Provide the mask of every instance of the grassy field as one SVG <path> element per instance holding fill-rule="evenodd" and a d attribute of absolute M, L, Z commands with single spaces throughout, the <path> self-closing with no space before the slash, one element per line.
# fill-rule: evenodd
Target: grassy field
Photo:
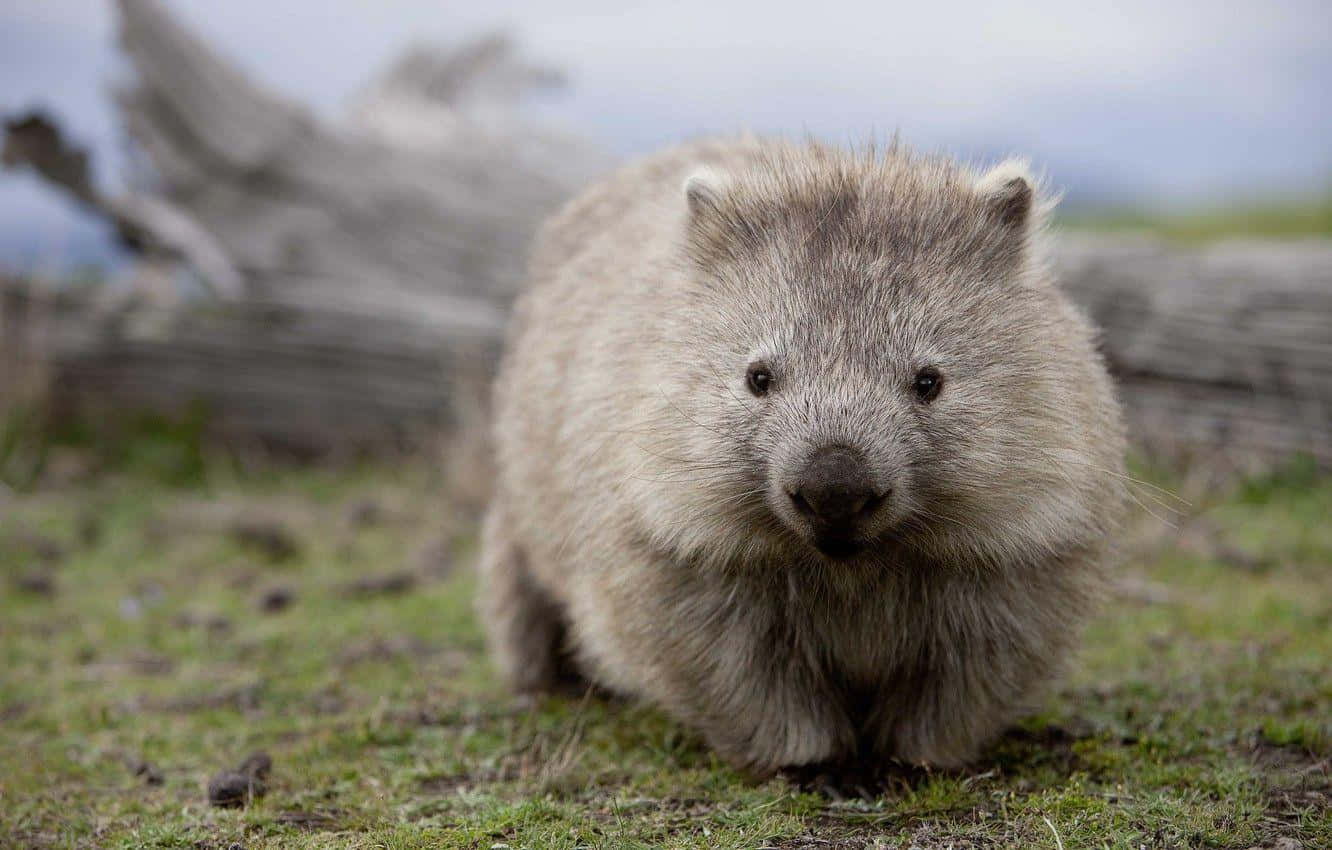
<path fill-rule="evenodd" d="M 1262 239 L 1332 238 L 1332 193 L 1319 199 L 1305 200 L 1248 201 L 1230 205 L 1173 214 L 1143 212 L 1134 210 L 1070 213 L 1059 217 L 1060 224 L 1074 230 L 1107 231 L 1140 231 L 1187 243 L 1205 242 L 1232 237 Z"/>
<path fill-rule="evenodd" d="M 898 776 L 865 798 L 832 799 L 777 780 L 753 785 L 718 763 L 695 737 L 649 708 L 590 697 L 525 705 L 504 694 L 488 665 L 472 605 L 473 512 L 448 497 L 431 463 L 336 470 L 257 471 L 166 444 L 100 470 L 83 455 L 56 452 L 31 490 L 0 489 L 0 847 L 369 848 L 477 847 L 972 848 L 1332 847 L 1332 482 L 1301 469 L 1206 496 L 1177 514 L 1175 531 L 1143 521 L 1117 596 L 1091 628 L 1071 676 L 1051 694 L 1042 713 L 1010 732 L 968 771 Z M 209 805 L 209 779 L 261 750 L 273 760 L 264 793 L 233 809 Z"/>

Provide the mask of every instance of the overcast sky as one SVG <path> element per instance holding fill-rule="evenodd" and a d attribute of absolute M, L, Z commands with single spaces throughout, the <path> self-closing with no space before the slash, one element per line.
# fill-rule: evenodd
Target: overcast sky
<path fill-rule="evenodd" d="M 843 142 L 899 130 L 908 144 L 973 156 L 1027 153 L 1078 203 L 1114 201 L 1154 206 L 1211 202 L 1244 195 L 1326 191 L 1332 183 L 1332 14 L 1326 2 L 1139 2 L 931 3 L 679 0 L 653 3 L 510 0 L 464 3 L 399 0 L 165 0 L 188 24 L 259 80 L 335 118 L 357 86 L 411 41 L 453 41 L 496 26 L 512 29 L 530 56 L 567 69 L 572 90 L 540 106 L 542 113 L 579 126 L 617 151 L 630 155 L 702 133 L 742 129 L 815 134 Z M 122 137 L 106 98 L 109 85 L 129 73 L 116 53 L 114 8 L 105 0 L 6 0 L 0 4 L 0 112 L 45 105 L 98 154 L 99 180 L 114 186 Z M 0 266 L 25 265 L 92 250 L 106 237 L 29 176 L 0 174 Z"/>

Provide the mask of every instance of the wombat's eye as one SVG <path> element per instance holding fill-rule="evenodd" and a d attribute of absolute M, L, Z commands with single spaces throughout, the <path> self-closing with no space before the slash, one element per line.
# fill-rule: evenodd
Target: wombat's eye
<path fill-rule="evenodd" d="M 932 367 L 926 367 L 919 370 L 914 380 L 914 391 L 919 401 L 927 403 L 933 400 L 939 395 L 943 382 L 941 374 Z"/>
<path fill-rule="evenodd" d="M 747 371 L 746 381 L 750 392 L 756 396 L 763 396 L 768 393 L 774 380 L 771 370 L 766 364 L 756 363 L 750 365 Z"/>

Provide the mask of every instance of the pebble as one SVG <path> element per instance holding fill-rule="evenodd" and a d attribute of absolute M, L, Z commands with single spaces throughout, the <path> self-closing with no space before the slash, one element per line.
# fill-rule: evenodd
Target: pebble
<path fill-rule="evenodd" d="M 208 783 L 208 797 L 211 804 L 218 807 L 242 807 L 252 799 L 264 796 L 267 789 L 265 780 L 271 771 L 272 759 L 266 752 L 256 752 L 245 759 L 236 769 L 219 771 Z"/>
<path fill-rule="evenodd" d="M 283 610 L 290 606 L 295 596 L 291 588 L 283 586 L 276 586 L 265 591 L 259 600 L 259 607 L 262 612 L 275 613 Z"/>

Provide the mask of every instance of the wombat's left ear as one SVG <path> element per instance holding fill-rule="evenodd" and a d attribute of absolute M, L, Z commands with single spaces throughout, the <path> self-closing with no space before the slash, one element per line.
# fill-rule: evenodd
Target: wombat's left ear
<path fill-rule="evenodd" d="M 1025 161 L 1014 159 L 999 163 L 977 179 L 975 187 L 995 221 L 1004 226 L 1024 230 L 1031 222 L 1037 202 L 1036 197 L 1037 181 L 1033 178 Z"/>
<path fill-rule="evenodd" d="M 700 167 L 691 173 L 685 180 L 682 187 L 690 215 L 695 218 L 705 215 L 718 209 L 726 184 L 726 177 L 715 169 L 708 167 Z"/>

